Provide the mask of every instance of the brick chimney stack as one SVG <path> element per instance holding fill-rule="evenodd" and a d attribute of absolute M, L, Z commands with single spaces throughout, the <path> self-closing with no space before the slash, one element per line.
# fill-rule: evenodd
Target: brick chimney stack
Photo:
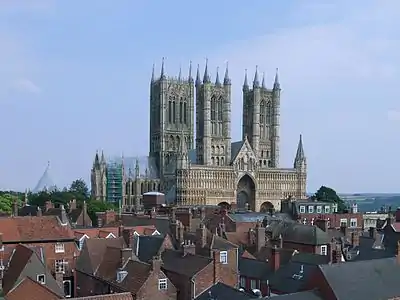
<path fill-rule="evenodd" d="M 353 247 L 359 246 L 359 233 L 357 231 L 353 231 L 351 234 L 351 243 Z"/>
<path fill-rule="evenodd" d="M 64 205 L 61 205 L 61 213 L 60 217 L 62 225 L 64 225 L 68 224 L 68 219 L 66 211 Z"/>
<path fill-rule="evenodd" d="M 155 207 L 153 207 L 150 212 L 150 219 L 155 219 L 157 215 L 157 212 Z"/>
<path fill-rule="evenodd" d="M 205 219 L 206 215 L 206 212 L 204 207 L 201 207 L 200 210 L 200 219 L 201 221 Z"/>
<path fill-rule="evenodd" d="M 40 207 L 37 207 L 37 217 L 42 217 L 42 211 Z"/>
<path fill-rule="evenodd" d="M 72 199 L 69 204 L 69 207 L 70 211 L 76 209 L 77 208 L 76 205 L 76 199 Z"/>
<path fill-rule="evenodd" d="M 18 199 L 15 199 L 13 203 L 13 216 L 18 216 Z"/>
<path fill-rule="evenodd" d="M 156 273 L 158 273 L 160 271 L 162 263 L 161 257 L 157 255 L 153 257 L 151 267 L 152 265 L 152 271 Z"/>
<path fill-rule="evenodd" d="M 207 242 L 207 230 L 205 226 L 201 223 L 199 227 L 196 231 L 196 240 L 198 244 L 199 247 L 201 248 L 205 247 L 205 246 Z"/>
<path fill-rule="evenodd" d="M 256 245 L 257 251 L 260 251 L 265 245 L 265 237 L 266 237 L 265 233 L 265 229 L 262 225 L 260 221 L 257 221 L 255 229 L 256 237 Z"/>
<path fill-rule="evenodd" d="M 185 255 L 190 254 L 195 255 L 196 251 L 196 247 L 194 243 L 189 240 L 186 241 L 185 240 L 182 246 L 182 252 L 183 256 L 187 256 Z"/>
<path fill-rule="evenodd" d="M 279 269 L 280 265 L 280 251 L 277 247 L 276 245 L 272 248 L 271 257 L 271 266 L 274 271 L 277 271 Z"/>

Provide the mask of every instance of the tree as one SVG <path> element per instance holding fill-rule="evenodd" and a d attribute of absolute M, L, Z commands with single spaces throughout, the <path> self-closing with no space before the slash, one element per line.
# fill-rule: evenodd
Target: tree
<path fill-rule="evenodd" d="M 317 192 L 312 197 L 313 200 L 324 202 L 335 203 L 338 205 L 338 211 L 339 213 L 343 213 L 343 212 L 348 209 L 344 201 L 339 197 L 334 189 L 325 186 L 321 186 Z"/>
<path fill-rule="evenodd" d="M 12 194 L 11 192 L 9 193 L 2 193 L 0 196 L 0 212 L 4 213 L 11 214 L 13 209 L 13 205 L 16 200 L 21 204 L 21 195 L 17 193 Z"/>
<path fill-rule="evenodd" d="M 70 187 L 69 192 L 76 194 L 79 194 L 85 197 L 88 197 L 89 195 L 89 191 L 88 187 L 83 179 L 77 179 L 72 182 Z"/>
<path fill-rule="evenodd" d="M 104 212 L 108 210 L 114 210 L 117 208 L 116 206 L 112 204 L 107 202 L 102 202 L 97 200 L 91 199 L 87 204 L 87 210 L 88 214 L 92 221 L 93 225 L 93 226 L 97 226 L 97 218 L 96 213 L 99 212 Z"/>

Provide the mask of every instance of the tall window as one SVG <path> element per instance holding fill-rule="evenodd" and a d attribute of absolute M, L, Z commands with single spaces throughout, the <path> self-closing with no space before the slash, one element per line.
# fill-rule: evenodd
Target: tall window
<path fill-rule="evenodd" d="M 63 243 L 56 243 L 55 246 L 55 253 L 63 253 L 65 252 L 64 245 Z"/>
<path fill-rule="evenodd" d="M 55 263 L 55 272 L 58 273 L 65 273 L 65 261 L 62 259 L 58 260 L 56 260 Z"/>
<path fill-rule="evenodd" d="M 177 102 L 173 101 L 173 114 L 172 112 L 173 116 L 173 120 L 172 120 L 174 124 L 176 121 L 176 103 Z"/>
<path fill-rule="evenodd" d="M 166 278 L 162 279 L 159 279 L 158 284 L 159 291 L 160 290 L 167 290 L 168 286 L 168 282 Z"/>
<path fill-rule="evenodd" d="M 187 124 L 187 103 L 185 102 L 184 101 L 183 108 L 184 106 L 183 111 L 184 116 L 183 114 L 184 121 L 184 124 Z"/>
<path fill-rule="evenodd" d="M 168 103 L 168 120 L 170 124 L 172 121 L 172 103 L 170 100 Z"/>
<path fill-rule="evenodd" d="M 183 122 L 183 103 L 181 102 L 179 102 L 179 120 L 182 125 Z"/>

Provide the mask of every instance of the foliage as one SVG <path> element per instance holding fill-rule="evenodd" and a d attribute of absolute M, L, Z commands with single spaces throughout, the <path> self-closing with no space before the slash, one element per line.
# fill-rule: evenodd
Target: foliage
<path fill-rule="evenodd" d="M 50 192 L 46 191 L 42 191 L 38 193 L 28 193 L 28 202 L 29 204 L 43 207 L 47 201 L 50 201 L 57 206 L 61 204 L 67 206 L 71 200 L 76 199 L 78 206 L 82 206 L 85 200 L 87 204 L 88 213 L 92 220 L 95 226 L 97 222 L 96 212 L 103 212 L 110 209 L 117 209 L 114 205 L 109 203 L 105 203 L 97 200 L 90 199 L 89 194 L 89 189 L 85 182 L 81 179 L 77 179 L 72 182 L 69 188 L 64 188 L 61 190 L 57 189 Z M 24 202 L 25 194 L 11 191 L 0 191 L 0 212 L 11 214 L 12 210 L 13 204 L 17 196 L 20 203 Z"/>
<path fill-rule="evenodd" d="M 338 206 L 338 212 L 341 213 L 345 212 L 347 209 L 345 202 L 339 197 L 334 189 L 325 186 L 321 186 L 317 192 L 311 198 L 314 200 L 323 202 L 336 203 Z"/>

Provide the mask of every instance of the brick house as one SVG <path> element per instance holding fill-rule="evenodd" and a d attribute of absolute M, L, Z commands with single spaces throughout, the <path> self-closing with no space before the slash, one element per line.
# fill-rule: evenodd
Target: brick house
<path fill-rule="evenodd" d="M 47 267 L 55 277 L 55 273 L 62 273 L 67 295 L 74 296 L 74 271 L 75 259 L 78 255 L 79 251 L 75 242 L 75 236 L 68 223 L 64 223 L 56 216 L 37 216 L 35 217 L 18 217 L 0 218 L 0 240 L 2 244 L 1 251 L 8 252 L 13 250 L 19 243 L 29 247 L 40 248 L 45 259 L 45 263 Z"/>

